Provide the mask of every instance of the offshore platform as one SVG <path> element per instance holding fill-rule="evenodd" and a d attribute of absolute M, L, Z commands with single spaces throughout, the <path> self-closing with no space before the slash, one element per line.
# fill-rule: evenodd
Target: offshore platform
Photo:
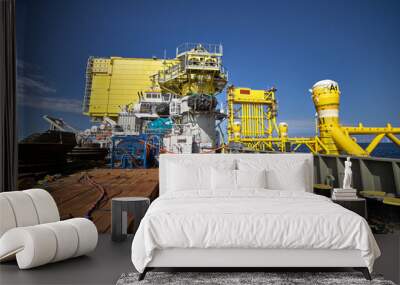
<path fill-rule="evenodd" d="M 134 158 L 142 166 L 148 166 L 149 153 L 156 157 L 160 152 L 185 153 L 244 151 L 273 151 L 288 152 L 297 151 L 303 144 L 314 154 L 369 156 L 383 138 L 386 137 L 399 147 L 400 140 L 396 135 L 400 133 L 400 128 L 392 127 L 389 123 L 386 127 L 342 126 L 339 119 L 340 91 L 338 83 L 331 80 L 323 80 L 316 83 L 310 90 L 316 111 L 316 134 L 312 137 L 289 137 L 289 125 L 284 122 L 277 123 L 278 108 L 275 88 L 260 90 L 230 86 L 226 87 L 227 99 L 227 110 L 218 106 L 216 96 L 224 90 L 228 82 L 228 73 L 222 65 L 223 49 L 222 44 L 194 44 L 186 43 L 177 47 L 175 59 L 143 58 L 123 58 L 119 57 L 103 58 L 89 58 L 86 73 L 86 87 L 83 105 L 83 113 L 99 124 L 85 131 L 87 137 L 103 145 L 111 148 L 112 162 L 116 161 L 131 160 L 134 153 L 140 153 Z M 366 148 L 361 147 L 356 140 L 356 135 L 373 135 L 374 137 Z M 227 130 L 221 129 L 221 123 L 227 118 Z M 136 166 L 132 162 L 125 165 Z"/>

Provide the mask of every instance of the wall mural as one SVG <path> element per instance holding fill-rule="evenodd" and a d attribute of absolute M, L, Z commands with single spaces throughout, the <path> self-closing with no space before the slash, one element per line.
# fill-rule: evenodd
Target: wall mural
<path fill-rule="evenodd" d="M 289 26 L 291 36 L 286 36 L 287 30 L 277 26 L 273 42 L 257 36 L 265 33 L 261 26 L 244 23 L 223 24 L 220 32 L 207 20 L 202 28 L 188 20 L 189 29 L 182 29 L 179 23 L 171 23 L 174 29 L 165 24 L 167 4 L 163 2 L 157 10 L 145 1 L 124 1 L 109 11 L 109 1 L 17 1 L 17 45 L 18 49 L 17 78 L 19 140 L 19 188 L 42 187 L 52 192 L 57 201 L 72 199 L 83 207 L 67 206 L 60 208 L 63 216 L 86 216 L 99 221 L 96 225 L 104 231 L 109 230 L 110 224 L 102 221 L 109 214 L 111 197 L 136 193 L 153 198 L 157 197 L 158 159 L 161 153 L 295 152 L 315 153 L 316 169 L 314 181 L 318 191 L 342 186 L 346 156 L 351 156 L 354 186 L 366 197 L 374 198 L 377 191 L 386 199 L 399 199 L 400 151 L 400 126 L 396 83 L 386 81 L 391 75 L 392 58 L 398 59 L 397 52 L 382 58 L 381 49 L 370 49 L 368 56 L 379 58 L 374 64 L 349 56 L 349 51 L 357 55 L 366 48 L 361 40 L 345 47 L 336 40 L 337 49 L 325 43 L 326 33 L 313 25 L 306 34 L 295 24 Z M 338 26 L 336 35 L 362 33 Z M 151 18 L 137 16 L 144 11 L 154 11 Z M 316 33 L 320 35 L 319 46 L 312 43 Z M 299 34 L 303 34 L 302 47 L 296 39 Z M 372 177 L 379 177 L 379 183 L 371 182 Z M 375 98 L 379 92 L 379 109 Z M 242 33 L 244 26 L 251 34 Z M 387 157 L 383 161 L 373 157 Z M 369 71 L 367 79 L 363 70 Z"/>

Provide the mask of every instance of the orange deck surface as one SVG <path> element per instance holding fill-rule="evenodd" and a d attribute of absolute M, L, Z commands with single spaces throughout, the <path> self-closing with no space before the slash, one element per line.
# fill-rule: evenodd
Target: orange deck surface
<path fill-rule="evenodd" d="M 91 216 L 98 229 L 99 233 L 110 232 L 111 228 L 111 199 L 115 197 L 127 197 L 132 196 L 147 197 L 153 200 L 158 196 L 158 169 L 95 169 L 76 173 L 56 180 L 47 184 L 45 188 L 49 191 L 55 200 L 60 212 L 61 219 L 65 219 L 75 217 L 82 217 L 86 216 L 91 207 L 95 205 L 97 200 L 102 196 L 102 188 L 106 194 L 100 201 L 97 206 L 92 212 Z M 131 217 L 128 221 L 133 221 Z"/>

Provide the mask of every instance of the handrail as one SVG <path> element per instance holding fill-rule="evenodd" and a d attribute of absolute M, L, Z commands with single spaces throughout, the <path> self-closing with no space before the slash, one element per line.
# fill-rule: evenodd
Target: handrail
<path fill-rule="evenodd" d="M 223 52 L 222 44 L 212 44 L 194 43 L 183 43 L 176 48 L 176 57 L 178 57 L 184 53 L 190 51 L 198 49 L 198 50 L 203 48 L 206 53 L 214 54 L 222 56 Z"/>

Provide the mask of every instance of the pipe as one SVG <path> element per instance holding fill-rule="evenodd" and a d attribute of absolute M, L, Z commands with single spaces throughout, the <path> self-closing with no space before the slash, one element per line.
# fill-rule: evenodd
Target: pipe
<path fill-rule="evenodd" d="M 385 137 L 385 136 L 384 132 L 383 134 L 378 134 L 370 143 L 365 150 L 368 154 L 371 154 L 373 151 L 384 137 Z"/>
<path fill-rule="evenodd" d="M 340 127 L 336 125 L 332 127 L 331 131 L 332 137 L 335 142 L 340 148 L 344 150 L 349 154 L 359 156 L 368 156 L 368 153 L 363 149 L 354 141 L 350 137 L 346 135 Z"/>
<path fill-rule="evenodd" d="M 397 138 L 394 134 L 390 133 L 386 134 L 386 136 L 394 143 L 398 146 L 400 147 L 400 139 Z"/>

